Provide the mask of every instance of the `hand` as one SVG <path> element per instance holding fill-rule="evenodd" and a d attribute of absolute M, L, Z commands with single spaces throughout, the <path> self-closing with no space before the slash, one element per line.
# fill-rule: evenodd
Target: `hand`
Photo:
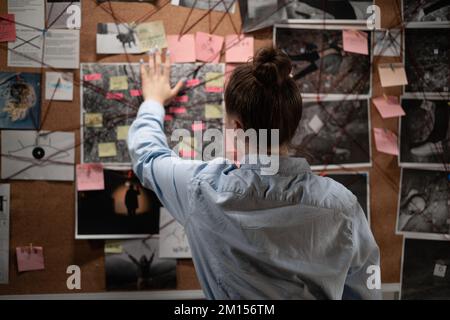
<path fill-rule="evenodd" d="M 164 64 L 162 61 L 161 54 L 158 49 L 155 54 L 153 50 L 149 55 L 148 69 L 146 63 L 141 63 L 141 68 L 142 90 L 144 100 L 154 100 L 164 105 L 176 96 L 183 86 L 183 82 L 179 81 L 175 87 L 171 89 L 170 82 L 170 76 L 171 64 L 168 56 L 166 53 Z"/>

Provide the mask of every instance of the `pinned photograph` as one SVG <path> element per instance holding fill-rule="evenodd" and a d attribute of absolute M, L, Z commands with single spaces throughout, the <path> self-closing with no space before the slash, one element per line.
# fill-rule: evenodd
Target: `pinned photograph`
<path fill-rule="evenodd" d="M 397 224 L 397 233 L 403 234 L 409 237 L 416 237 L 434 239 L 443 239 L 450 234 L 449 187 L 449 179 L 448 172 L 444 171 L 421 170 L 415 169 L 402 169 Z"/>
<path fill-rule="evenodd" d="M 332 98 L 339 98 L 343 96 L 366 97 L 370 96 L 371 70 L 371 54 L 366 55 L 344 51 L 342 29 L 323 28 L 323 26 L 308 26 L 276 25 L 274 31 L 275 45 L 284 51 L 291 59 L 293 63 L 293 69 L 292 74 L 304 96 L 309 97 L 326 96 Z M 367 36 L 367 49 L 371 37 Z"/>
<path fill-rule="evenodd" d="M 370 15 L 369 7 L 373 5 L 373 1 L 361 0 L 352 1 L 342 0 L 323 0 L 319 1 L 313 0 L 239 0 L 241 16 L 244 32 L 249 32 L 268 27 L 278 23 L 302 23 L 315 24 L 327 22 L 332 23 L 334 22 L 352 24 L 365 24 Z"/>
<path fill-rule="evenodd" d="M 399 165 L 403 167 L 430 168 L 445 169 L 450 163 L 450 114 L 449 101 L 442 99 L 434 99 L 402 98 L 402 106 L 406 114 L 400 119 L 400 150 Z"/>
<path fill-rule="evenodd" d="M 97 34 L 96 38 L 97 46 L 97 54 L 138 54 L 142 53 L 134 25 L 122 23 L 121 24 L 111 23 L 97 23 Z"/>
<path fill-rule="evenodd" d="M 429 0 L 425 1 L 421 0 L 402 0 L 403 4 L 403 21 L 407 23 L 407 26 L 417 23 L 418 24 L 443 24 L 447 23 L 450 19 L 450 3 L 446 0 Z"/>
<path fill-rule="evenodd" d="M 152 234 L 158 234 L 159 230 L 159 210 L 160 204 L 155 194 L 142 186 L 137 178 L 131 170 L 112 170 L 104 169 L 104 189 L 100 190 L 78 191 L 77 196 L 76 235 L 76 239 L 109 239 L 142 238 Z"/>
<path fill-rule="evenodd" d="M 105 262 L 106 290 L 127 290 L 132 291 L 149 290 L 176 289 L 177 280 L 176 273 L 176 267 L 177 261 L 174 259 L 161 259 L 159 256 L 159 238 L 150 237 L 145 239 L 116 241 L 111 245 L 108 241 L 105 245 Z"/>
<path fill-rule="evenodd" d="M 46 0 L 46 14 L 47 28 L 62 29 L 81 29 L 81 0 Z"/>
<path fill-rule="evenodd" d="M 1 140 L 1 151 L 2 155 L 1 178 L 4 179 L 29 180 L 41 180 L 70 181 L 74 181 L 75 145 L 75 137 L 74 133 L 66 132 L 34 131 L 18 131 L 2 131 Z"/>
<path fill-rule="evenodd" d="M 450 77 L 450 68 L 448 67 L 450 63 L 450 36 L 449 38 L 450 29 L 447 24 L 447 28 L 417 28 L 413 29 L 409 28 L 405 29 L 404 63 L 408 80 L 408 84 L 404 89 L 404 93 L 425 94 L 440 97 L 440 96 L 449 95 Z"/>
<path fill-rule="evenodd" d="M 176 259 L 192 258 L 192 255 L 185 230 L 181 224 L 175 220 L 168 210 L 164 208 L 160 209 L 159 250 L 159 254 L 160 258 L 178 258 Z"/>
<path fill-rule="evenodd" d="M 370 125 L 368 107 L 368 100 L 343 100 L 341 101 L 305 102 L 303 106 L 303 116 L 296 134 L 292 140 L 289 152 L 291 156 L 307 158 L 313 169 L 319 170 L 326 169 L 358 167 L 366 167 L 371 165 L 370 130 Z"/>
<path fill-rule="evenodd" d="M 16 73 L 0 72 L 0 129 L 38 129 L 40 124 L 41 102 L 41 75 L 37 73 Z"/>
<path fill-rule="evenodd" d="M 401 300 L 446 300 L 450 295 L 450 241 L 414 239 L 405 238 L 403 246 L 402 271 L 401 280 Z"/>

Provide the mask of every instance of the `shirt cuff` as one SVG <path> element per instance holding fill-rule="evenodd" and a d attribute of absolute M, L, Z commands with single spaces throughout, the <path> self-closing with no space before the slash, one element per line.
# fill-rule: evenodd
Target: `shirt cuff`
<path fill-rule="evenodd" d="M 152 100 L 145 100 L 141 105 L 139 109 L 138 116 L 137 114 L 138 117 L 144 114 L 150 114 L 158 117 L 162 119 L 164 119 L 165 115 L 165 108 L 159 102 Z"/>

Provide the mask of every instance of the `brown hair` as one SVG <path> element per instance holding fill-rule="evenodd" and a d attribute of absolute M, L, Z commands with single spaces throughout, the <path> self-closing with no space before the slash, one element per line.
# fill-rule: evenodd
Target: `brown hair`
<path fill-rule="evenodd" d="M 238 117 L 244 130 L 251 129 L 279 129 L 280 146 L 290 142 L 294 135 L 301 119 L 302 113 L 302 100 L 300 91 L 297 85 L 290 75 L 292 67 L 291 60 L 283 51 L 272 47 L 262 49 L 258 52 L 252 61 L 236 68 L 230 78 L 225 91 L 225 101 L 227 113 Z"/>

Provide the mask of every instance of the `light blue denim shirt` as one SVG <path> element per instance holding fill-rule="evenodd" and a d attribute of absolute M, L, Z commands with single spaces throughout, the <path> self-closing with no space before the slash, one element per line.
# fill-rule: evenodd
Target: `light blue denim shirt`
<path fill-rule="evenodd" d="M 377 289 L 369 290 L 366 284 L 369 276 L 366 269 L 372 265 L 379 266 L 379 250 L 371 232 L 364 214 L 354 195 L 343 186 L 331 179 L 318 176 L 312 173 L 307 162 L 300 158 L 280 158 L 279 173 L 275 175 L 262 175 L 258 165 L 244 164 L 239 168 L 228 162 L 219 160 L 208 162 L 180 159 L 169 149 L 163 129 L 165 110 L 159 103 L 148 101 L 141 106 L 137 117 L 129 130 L 128 143 L 134 171 L 144 186 L 154 191 L 162 203 L 185 228 L 199 280 L 206 296 L 210 299 L 381 299 L 381 292 Z"/>

